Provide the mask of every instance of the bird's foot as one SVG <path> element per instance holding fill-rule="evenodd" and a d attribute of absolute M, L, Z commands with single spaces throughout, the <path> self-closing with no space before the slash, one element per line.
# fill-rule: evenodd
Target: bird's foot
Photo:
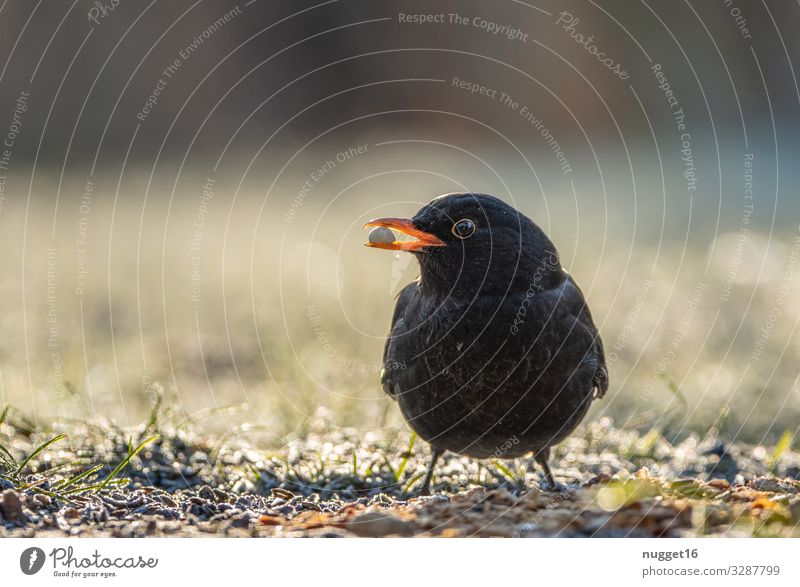
<path fill-rule="evenodd" d="M 434 447 L 432 449 L 432 456 L 427 468 L 425 475 L 420 485 L 415 492 L 417 496 L 430 496 L 430 487 L 436 462 L 441 455 L 442 451 Z"/>
<path fill-rule="evenodd" d="M 549 492 L 558 493 L 568 493 L 570 489 L 568 485 L 558 481 L 551 479 L 543 478 L 539 483 L 540 490 Z"/>
<path fill-rule="evenodd" d="M 566 485 L 556 481 L 553 475 L 548 462 L 550 454 L 550 449 L 546 448 L 535 455 L 534 460 L 542 468 L 542 478 L 539 483 L 539 487 L 543 491 L 563 493 L 569 491 L 569 489 Z"/>

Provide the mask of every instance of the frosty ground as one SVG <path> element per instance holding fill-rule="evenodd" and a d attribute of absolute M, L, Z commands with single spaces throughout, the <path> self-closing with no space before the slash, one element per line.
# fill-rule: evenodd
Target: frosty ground
<path fill-rule="evenodd" d="M 645 433 L 617 429 L 607 417 L 585 426 L 555 450 L 552 469 L 564 486 L 555 492 L 539 488 L 540 475 L 526 459 L 477 461 L 448 454 L 437 468 L 431 496 L 418 497 L 414 490 L 425 469 L 430 449 L 412 435 L 405 443 L 396 435 L 365 434 L 347 429 L 314 430 L 274 450 L 261 449 L 243 435 L 201 435 L 191 423 L 172 425 L 151 421 L 134 430 L 122 430 L 110 422 L 62 421 L 47 431 L 38 428 L 10 408 L 0 424 L 0 536 L 411 536 L 586 537 L 749 536 L 800 536 L 800 453 L 790 450 L 791 437 L 769 447 L 726 442 L 713 433 L 672 443 L 655 430 Z"/>

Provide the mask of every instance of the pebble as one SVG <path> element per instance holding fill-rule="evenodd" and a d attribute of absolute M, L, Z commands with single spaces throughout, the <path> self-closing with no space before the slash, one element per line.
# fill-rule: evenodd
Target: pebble
<path fill-rule="evenodd" d="M 22 520 L 24 516 L 21 500 L 15 491 L 8 489 L 3 492 L 0 501 L 0 508 L 2 511 L 4 518 L 9 521 L 14 522 Z"/>
<path fill-rule="evenodd" d="M 281 488 L 272 488 L 272 494 L 278 498 L 282 498 L 288 500 L 294 499 L 296 496 L 291 492 L 285 489 Z"/>
<path fill-rule="evenodd" d="M 212 488 L 207 485 L 203 485 L 198 492 L 198 496 L 203 499 L 210 501 L 216 501 L 216 497 Z"/>
<path fill-rule="evenodd" d="M 177 502 L 170 497 L 169 495 L 165 494 L 158 496 L 159 501 L 160 501 L 165 505 L 172 508 L 177 508 L 178 506 Z"/>
<path fill-rule="evenodd" d="M 48 495 L 42 494 L 34 494 L 32 499 L 33 505 L 37 509 L 44 509 L 50 507 L 52 504 L 52 499 Z"/>

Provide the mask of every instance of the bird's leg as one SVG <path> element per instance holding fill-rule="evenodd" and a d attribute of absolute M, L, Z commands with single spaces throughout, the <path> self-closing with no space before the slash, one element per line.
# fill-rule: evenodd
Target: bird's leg
<path fill-rule="evenodd" d="M 432 456 L 421 485 L 417 491 L 417 494 L 421 496 L 426 496 L 430 494 L 430 485 L 436 463 L 443 451 L 435 447 L 432 447 Z"/>
<path fill-rule="evenodd" d="M 542 468 L 544 477 L 549 489 L 555 490 L 557 486 L 548 463 L 550 455 L 550 449 L 547 448 L 540 451 L 534 455 L 534 459 L 538 465 Z"/>

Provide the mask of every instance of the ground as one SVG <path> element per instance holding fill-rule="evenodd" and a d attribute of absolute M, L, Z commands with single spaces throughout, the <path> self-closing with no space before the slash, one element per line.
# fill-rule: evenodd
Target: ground
<path fill-rule="evenodd" d="M 417 497 L 413 491 L 424 471 L 430 450 L 412 435 L 403 446 L 398 435 L 361 434 L 352 430 L 314 430 L 274 451 L 261 450 L 239 435 L 200 436 L 191 422 L 168 427 L 153 420 L 135 430 L 123 431 L 110 422 L 62 422 L 52 430 L 39 431 L 11 408 L 0 423 L 0 535 L 11 536 L 498 536 L 510 537 L 570 536 L 800 536 L 800 453 L 790 451 L 787 440 L 772 448 L 727 443 L 711 434 L 700 440 L 695 435 L 672 444 L 655 430 L 643 435 L 618 429 L 606 418 L 584 427 L 554 451 L 553 472 L 564 485 L 554 492 L 539 487 L 540 474 L 525 460 L 479 462 L 449 454 L 440 462 L 430 497 Z"/>

